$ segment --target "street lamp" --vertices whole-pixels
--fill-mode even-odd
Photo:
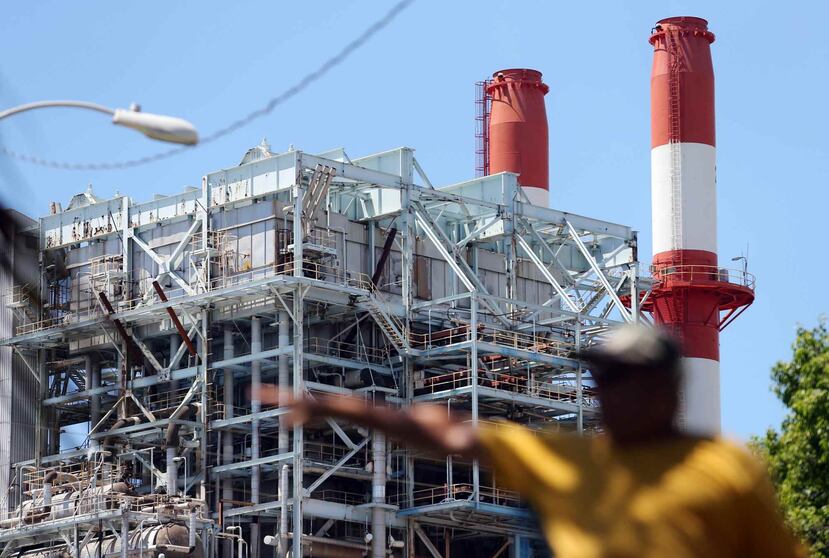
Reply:
[[[743,264],[743,276],[745,277],[747,274],[747,258],[744,256],[737,256],[731,258],[731,261],[735,261],[734,262],[742,260]]]
[[[153,139],[174,143],[189,145],[194,145],[198,143],[198,134],[193,124],[183,119],[176,117],[141,112],[140,107],[134,104],[128,109],[114,109],[94,103],[78,101],[57,100],[59,101],[43,101],[24,104],[0,112],[0,120],[20,113],[43,108],[65,107],[86,109],[107,114],[112,116],[112,123],[118,125],[134,129]]]

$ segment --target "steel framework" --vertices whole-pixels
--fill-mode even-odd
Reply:
[[[59,547],[73,556],[88,555],[91,539],[113,536],[122,554],[141,551],[142,531],[171,520],[158,510],[169,509],[197,536],[204,556],[260,555],[272,544],[278,556],[417,555],[443,556],[454,549],[468,555],[522,554],[536,534],[519,499],[482,465],[416,453],[377,433],[332,421],[289,429],[279,420],[284,410],[249,399],[246,385],[267,382],[292,387],[294,394],[349,394],[397,405],[429,400],[478,423],[510,419],[536,428],[595,429],[598,409],[589,376],[571,353],[598,340],[613,323],[642,319],[638,305],[645,291],[636,260],[636,233],[625,226],[528,204],[511,172],[435,189],[408,147],[351,160],[342,149],[315,155],[296,150],[275,154],[262,147],[238,166],[205,175],[200,187],[138,203],[125,196],[74,204],[39,220],[40,283],[24,287],[47,303],[27,308],[19,284],[6,305],[18,317],[14,335],[0,343],[12,347],[39,381],[38,438],[33,459],[14,464],[15,481],[8,486],[7,513],[0,524],[1,558],[26,546],[44,555]],[[64,482],[61,494],[76,494],[71,513],[64,516],[49,508],[42,479],[54,469]],[[61,446],[60,431],[88,423],[82,448]],[[119,491],[95,489],[114,484],[102,477],[104,469],[128,487]],[[82,480],[72,481],[66,466],[85,471]]]

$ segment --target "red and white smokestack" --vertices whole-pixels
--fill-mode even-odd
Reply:
[[[489,115],[488,143],[489,155],[489,175],[506,171],[520,174],[518,180],[531,204],[548,207],[549,199],[548,126],[544,97],[549,90],[548,86],[542,82],[542,72],[530,69],[506,69],[494,73],[492,80],[487,86],[486,91],[491,100],[491,111]]]
[[[732,282],[728,273],[718,269],[717,242],[714,77],[710,47],[715,37],[708,29],[706,20],[694,17],[672,17],[658,22],[650,38],[654,53],[651,83],[653,275],[655,280],[651,306],[656,322],[672,330],[683,344],[683,380],[679,422],[689,432],[715,434],[720,431],[719,331],[734,311],[751,303],[754,292],[745,275]],[[720,310],[731,310],[721,321]]]

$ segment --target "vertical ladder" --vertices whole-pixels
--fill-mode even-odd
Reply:
[[[491,98],[487,90],[490,80],[485,80],[476,83],[476,116],[475,120],[476,152],[476,176],[480,177],[490,175],[490,141],[489,128],[491,108]]]
[[[680,250],[683,246],[683,214],[682,191],[682,162],[681,139],[681,97],[680,72],[683,60],[680,48],[677,41],[678,31],[669,29],[664,32],[669,60],[669,84],[670,128],[671,188],[672,228],[672,250]]]

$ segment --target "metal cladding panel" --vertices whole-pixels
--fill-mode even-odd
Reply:
[[[206,180],[212,206],[218,206],[252,197],[290,188],[294,185],[296,178],[296,161],[298,152],[290,151],[231,168],[222,170],[208,174]]]
[[[41,245],[42,249],[54,248],[89,240],[102,236],[122,227],[124,197],[117,197],[111,200],[61,212],[56,214],[41,218]]]
[[[504,205],[510,204],[516,198],[518,186],[518,174],[511,172],[503,172],[486,176],[440,188],[441,191],[477,200]],[[469,209],[472,213],[485,210],[471,203]]]
[[[34,436],[37,386],[36,380],[18,355],[14,354],[10,346],[2,346],[0,350],[0,495],[0,511],[8,511],[9,503],[6,497],[11,474],[10,466],[15,462],[32,458],[34,454],[35,434]],[[22,282],[35,282],[35,276],[26,276],[35,273],[37,257],[34,245],[27,245],[26,236],[18,235],[12,239],[6,239],[7,250],[11,251],[10,258],[16,271],[23,273]],[[12,336],[16,323],[14,313],[5,304],[4,299],[0,305],[0,338],[4,339]],[[9,269],[0,269],[0,293],[9,293],[16,282]]]
[[[193,214],[197,208],[197,201],[201,196],[201,189],[189,189],[185,192],[171,196],[160,196],[151,201],[133,205],[130,209],[130,223],[133,228],[157,223],[163,221],[184,217]]]
[[[413,150],[406,148],[400,148],[370,156],[353,160],[353,164],[368,169],[383,172],[401,177],[405,181],[410,183],[413,179]],[[401,196],[399,190],[373,188],[368,190],[376,215],[395,213],[401,209]]]

